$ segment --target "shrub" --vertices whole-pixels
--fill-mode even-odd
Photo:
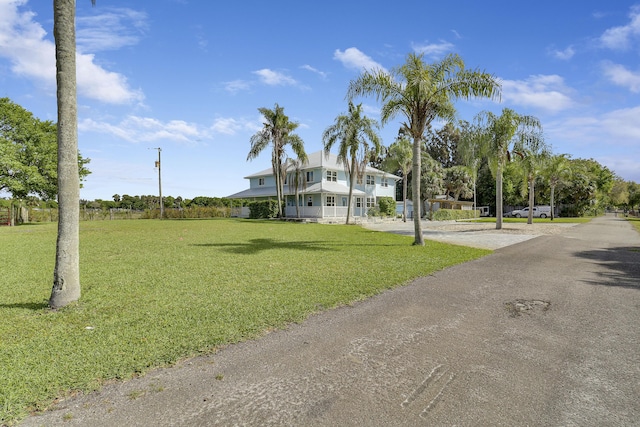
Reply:
[[[454,220],[475,218],[475,210],[440,209],[432,213],[432,220],[437,221]]]
[[[250,213],[248,218],[255,219],[261,219],[278,218],[278,202],[275,200],[267,200],[265,201],[257,201],[249,204]]]
[[[379,199],[379,210],[381,216],[387,216],[392,217],[396,215],[396,201],[391,197],[383,197]]]

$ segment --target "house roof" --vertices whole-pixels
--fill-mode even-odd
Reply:
[[[344,170],[344,166],[342,162],[338,162],[337,155],[330,153],[328,157],[325,155],[323,150],[318,151],[308,155],[308,162],[303,166],[303,170],[322,168],[333,170]],[[366,172],[371,173],[376,173],[384,175],[386,177],[397,180],[403,179],[402,178],[369,166],[366,167]],[[265,176],[272,176],[274,173],[272,167],[244,177],[246,179],[255,178]]]
[[[349,187],[335,182],[321,181],[323,182],[318,182],[304,189],[299,189],[299,194],[314,194],[321,193],[343,195],[347,195],[349,191]],[[276,189],[273,185],[272,187],[264,187],[252,188],[227,196],[229,198],[241,198],[270,197],[276,197]],[[293,195],[296,193],[287,186],[284,186],[284,195]],[[365,192],[357,189],[353,189],[353,196],[364,196]]]

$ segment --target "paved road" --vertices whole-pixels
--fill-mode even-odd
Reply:
[[[193,359],[170,369],[158,370],[142,378],[105,387],[102,392],[61,402],[58,410],[25,420],[24,426],[217,426],[245,425],[252,426],[443,426],[631,426],[640,424],[640,236],[621,218],[605,217],[571,228],[562,234],[538,237],[498,250],[484,258],[448,269],[361,303],[317,315],[303,323],[253,341],[229,347],[212,356]]]

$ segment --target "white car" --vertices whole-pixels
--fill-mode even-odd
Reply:
[[[551,216],[551,206],[536,206],[532,208],[533,217],[540,218],[546,218]],[[524,217],[528,217],[529,213],[529,209],[530,208],[526,207],[520,210],[515,210],[505,215],[506,216],[514,217],[519,218]]]

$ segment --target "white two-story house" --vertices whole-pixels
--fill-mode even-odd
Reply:
[[[283,194],[286,201],[286,217],[295,218],[298,214],[302,218],[315,219],[346,218],[347,213],[349,188],[349,178],[342,163],[337,161],[337,155],[331,154],[326,157],[323,150],[308,155],[308,161],[302,168],[304,178],[304,185],[298,187],[298,200],[296,200],[295,189],[289,183],[291,176],[290,172],[285,181]],[[369,209],[376,206],[378,201],[382,197],[392,197],[395,201],[396,191],[396,184],[401,178],[392,174],[367,166],[361,180],[359,178],[353,191],[353,196],[351,213],[353,217],[366,217]],[[276,199],[276,188],[275,177],[272,167],[245,177],[250,183],[249,189],[227,196],[231,198],[253,200]],[[248,207],[238,214],[242,217],[249,217]]]

